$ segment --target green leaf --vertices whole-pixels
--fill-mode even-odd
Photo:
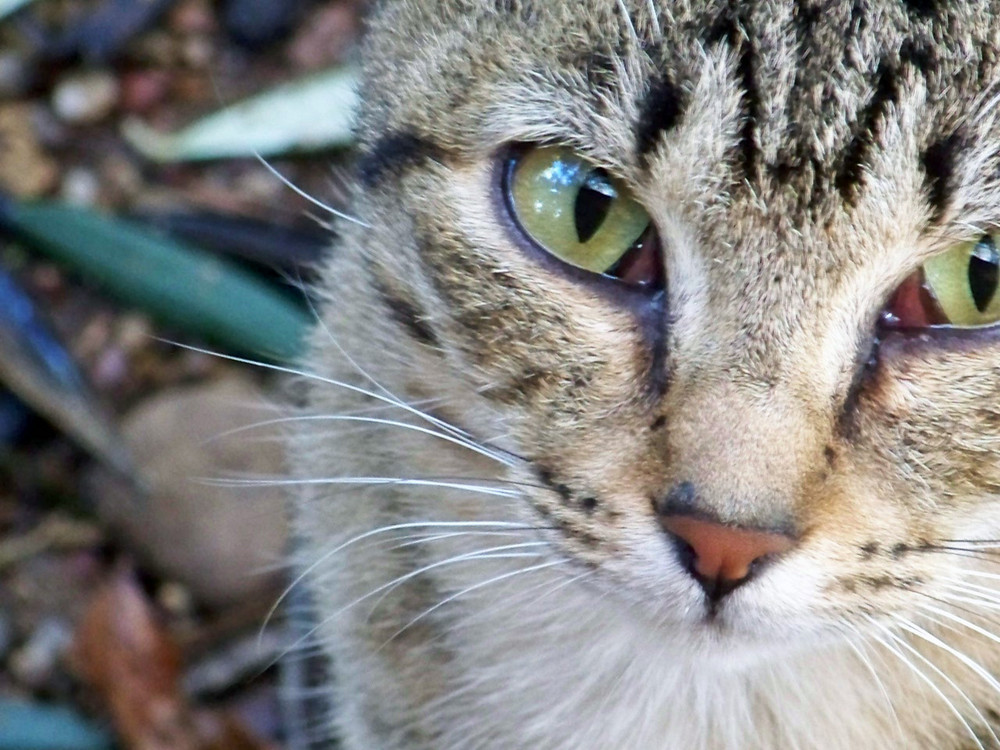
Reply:
[[[125,303],[144,310],[167,325],[211,341],[227,349],[275,361],[294,361],[301,351],[311,319],[307,312],[277,289],[231,263],[128,222],[55,202],[0,202],[0,225],[5,225],[28,246],[62,262]]]
[[[311,151],[351,145],[353,138],[352,128],[358,101],[354,68],[344,67],[323,72],[270,90],[245,101],[213,113],[175,133],[164,133],[154,130],[138,119],[130,118],[123,123],[123,136],[142,154],[155,161],[201,160],[231,157],[269,156],[289,152]]]
[[[0,19],[1,19],[13,13],[25,5],[26,5],[33,0],[0,0]]]

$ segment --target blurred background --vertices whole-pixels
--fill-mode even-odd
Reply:
[[[115,747],[167,750],[304,747],[318,714],[300,701],[283,713],[277,662],[307,641],[308,627],[288,628],[281,594],[288,577],[280,561],[287,542],[283,506],[281,435],[295,402],[294,386],[276,369],[293,365],[312,312],[305,292],[319,256],[335,245],[328,208],[343,207],[349,174],[354,55],[360,24],[360,0],[0,0],[0,750],[100,750]]]

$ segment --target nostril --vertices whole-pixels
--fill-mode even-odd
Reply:
[[[674,545],[678,560],[685,571],[689,573],[693,576],[697,576],[696,569],[697,556],[693,547],[683,539],[675,535],[671,535]]]
[[[660,522],[674,540],[680,562],[702,587],[710,599],[717,600],[751,578],[765,561],[790,550],[796,544],[793,538],[785,534],[735,526],[729,526],[684,515],[661,517]]]

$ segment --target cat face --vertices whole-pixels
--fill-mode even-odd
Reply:
[[[956,571],[991,565],[983,546],[999,535],[1000,333],[995,326],[933,328],[934,315],[920,316],[901,289],[927,263],[991,234],[1000,222],[1000,129],[996,99],[1000,34],[993,3],[624,2],[582,0],[565,9],[545,2],[383,2],[371,18],[358,211],[372,227],[352,232],[348,242],[372,306],[394,326],[394,355],[422,363],[407,372],[407,390],[432,397],[460,386],[468,396],[442,415],[481,437],[505,429],[501,447],[520,458],[508,476],[526,487],[518,512],[544,526],[554,548],[649,618],[699,632],[761,638],[823,631],[954,599]],[[656,233],[656,268],[633,284],[560,259],[525,226],[511,182],[521,163],[544,148],[559,148],[596,170],[642,207]],[[984,256],[984,300],[992,298],[990,257]],[[719,592],[706,577],[737,584]],[[969,253],[956,272],[971,278]]]

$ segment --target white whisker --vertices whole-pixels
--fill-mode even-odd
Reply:
[[[300,188],[286,177],[258,152],[255,152],[256,159],[274,176],[283,184],[301,197],[322,210],[336,217],[355,224],[365,228],[372,229],[371,225],[355,217],[334,208],[316,198]]]
[[[430,564],[409,572],[379,586],[336,610],[326,617],[298,639],[286,650],[286,654],[295,650],[298,646],[312,638],[323,625],[339,617],[349,610],[369,599],[401,585],[406,582],[435,569],[458,563],[502,559],[518,559],[524,557],[524,553],[508,553],[504,551],[528,546],[526,543],[521,545],[506,545],[484,549],[456,556]],[[549,546],[543,542],[537,542],[537,546]],[[529,555],[536,558],[542,554]]]
[[[893,719],[899,738],[905,737],[896,708],[883,681],[880,677],[871,659],[863,649],[863,645],[866,639],[864,633],[856,626],[845,621],[839,624],[849,629],[850,633],[845,633],[845,641],[865,668],[869,671],[879,689]],[[851,632],[857,637],[860,643],[855,643],[851,637]]]
[[[521,496],[520,492],[485,487],[480,485],[424,479],[391,477],[362,477],[332,477],[301,479],[273,478],[246,479],[236,478],[227,479],[213,478],[201,478],[196,480],[210,486],[259,488],[274,487],[358,485],[367,486],[425,487],[438,489],[457,490],[498,497],[517,498]]]
[[[467,439],[443,433],[432,429],[394,420],[362,416],[340,415],[303,415],[294,417],[277,418],[234,429],[230,433],[252,429],[291,423],[316,422],[336,422],[359,423],[395,427],[423,434],[460,446],[480,455],[508,466],[514,465],[495,452]]]
[[[904,618],[895,615],[893,619],[905,630],[951,655],[971,670],[1000,695],[1000,683],[985,669],[977,662],[962,652],[946,643],[929,632]],[[983,722],[995,743],[1000,746],[1000,740],[994,732],[989,723],[974,705],[975,711]]]
[[[1000,637],[962,617],[943,609],[922,602],[918,604],[920,608],[931,612],[969,629],[994,642],[1000,644]]]
[[[941,699],[970,735],[980,750],[986,750],[975,731],[962,714],[952,702],[944,693],[941,688],[903,654],[889,642],[874,636],[877,642],[896,656]],[[891,641],[897,643],[930,668],[971,705],[978,714],[978,710],[964,692],[960,690],[950,678],[903,639],[898,636],[871,616],[866,616],[867,620],[875,627],[882,631]]]
[[[448,521],[413,522],[388,525],[359,534],[324,553],[317,559],[313,561],[292,580],[272,605],[264,619],[265,627],[294,589],[304,581],[319,567],[341,552],[361,542],[393,531],[442,528],[453,529],[491,529],[530,530],[534,527],[516,523],[499,521],[495,522],[479,521],[460,522],[456,521]]]
[[[413,618],[391,636],[379,649],[383,648],[389,643],[415,624],[447,604],[467,594],[485,587],[516,576],[546,569],[559,565],[568,564],[566,560],[555,560],[502,574],[466,588],[447,597]]]
[[[454,432],[471,441],[476,442],[475,438],[459,428],[448,424],[398,399],[371,391],[362,387],[295,368],[218,352],[165,339],[157,339],[186,350],[211,356],[224,360],[249,365],[270,371],[289,375],[336,387],[365,396],[402,410],[422,420]],[[523,461],[522,457],[491,445],[489,448],[503,454],[508,459]]]

